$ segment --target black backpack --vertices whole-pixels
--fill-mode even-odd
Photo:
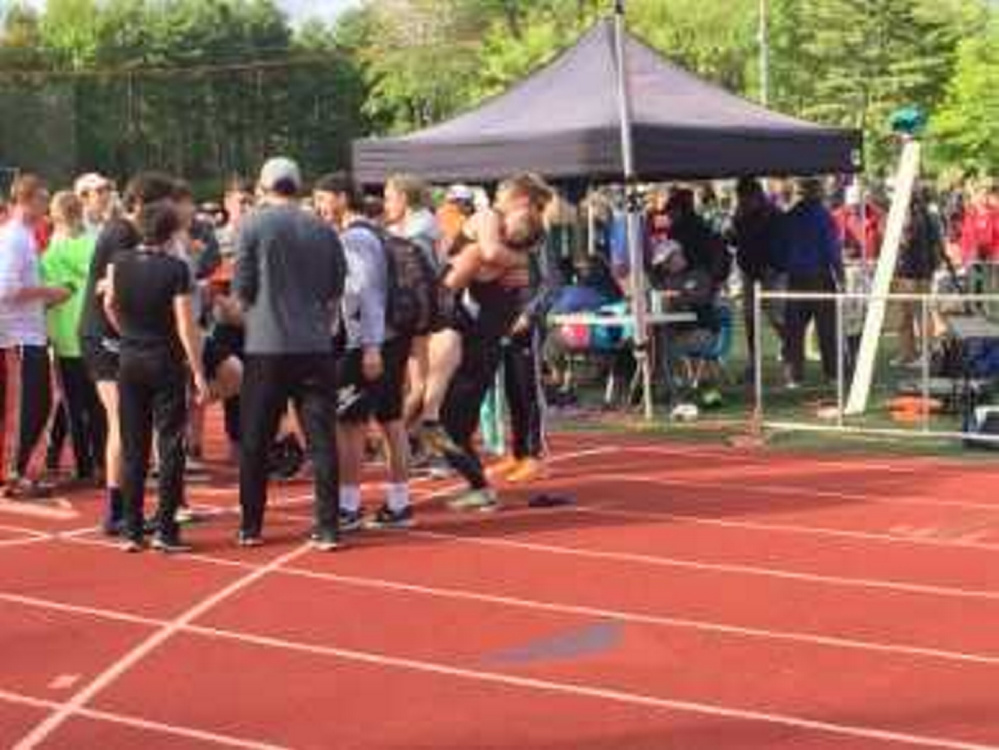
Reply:
[[[384,250],[386,259],[387,285],[386,324],[400,335],[417,336],[427,335],[431,330],[438,316],[439,284],[439,273],[422,248],[413,241],[391,234],[368,222],[355,222],[354,226],[362,226],[377,236]]]

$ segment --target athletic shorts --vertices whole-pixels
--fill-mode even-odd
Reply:
[[[108,382],[117,382],[119,369],[119,353],[116,349],[116,343],[105,340],[101,340],[90,338],[82,338],[81,343],[82,355],[89,374],[95,383]]]
[[[383,375],[378,381],[372,382],[366,380],[363,375],[362,364],[363,352],[359,349],[347,350],[338,359],[338,389],[337,410],[338,420],[350,424],[364,423],[373,417],[379,424],[386,424],[402,419],[406,370],[411,348],[411,341],[403,336],[387,341],[382,347]]]

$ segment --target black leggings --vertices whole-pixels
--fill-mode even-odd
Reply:
[[[49,419],[51,406],[51,389],[49,355],[46,347],[24,346],[13,350],[15,383],[8,383],[7,387],[12,390],[17,404],[14,412],[17,423],[13,433],[16,441],[12,452],[11,477],[23,477],[27,472],[32,457],[45,431]]]
[[[49,434],[49,447],[47,463],[50,469],[57,469],[65,438],[69,434],[74,455],[77,478],[90,478],[94,476],[95,468],[103,462],[107,437],[107,420],[95,386],[81,358],[59,358],[57,363],[64,399],[55,414]]]
[[[177,534],[176,511],[183,501],[186,458],[187,394],[188,376],[181,357],[168,350],[122,352],[119,375],[120,420],[124,471],[122,488],[128,537],[140,541],[143,533],[144,492],[153,433],[155,428],[159,461],[159,506],[156,516],[158,531],[166,537]]]
[[[483,489],[489,486],[474,444],[474,437],[479,424],[480,410],[488,392],[494,383],[502,358],[502,345],[499,337],[484,335],[478,332],[463,335],[462,361],[450,384],[441,412],[441,421],[451,439],[456,443],[460,451],[445,451],[444,455],[449,464],[468,482],[472,489]]]
[[[504,386],[510,414],[513,456],[518,459],[541,458],[545,451],[544,428],[544,397],[541,381],[540,365],[541,333],[537,326],[532,326],[527,333],[512,337],[503,343]]]

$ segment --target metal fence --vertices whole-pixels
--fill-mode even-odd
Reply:
[[[990,385],[999,387],[999,361],[994,373],[974,373],[968,360],[971,342],[993,342],[999,348],[999,294],[979,293],[890,293],[882,297],[865,292],[837,292],[833,293],[768,290],[757,285],[752,314],[755,324],[753,373],[754,381],[755,418],[764,430],[775,431],[853,434],[910,438],[916,437],[979,442],[999,446],[999,435],[984,435],[970,428],[974,409],[988,406],[977,401]],[[786,305],[797,302],[821,303],[830,306],[835,319],[835,377],[830,389],[810,389],[804,399],[820,396],[819,407],[785,393],[778,398],[776,389],[780,387],[766,366],[767,350],[773,352],[774,332],[767,330],[767,306]],[[879,342],[879,358],[873,390],[879,396],[909,393],[915,407],[905,428],[887,422],[880,404],[859,415],[849,415],[846,408],[851,379],[850,364],[857,342],[857,321],[862,322],[867,305],[882,298],[887,306],[903,307],[902,320],[909,325],[919,322],[918,351],[914,371],[885,361],[892,351],[893,326],[886,324]],[[947,350],[961,370],[940,378],[935,371],[946,358],[943,353]],[[936,405],[942,394],[947,407],[937,414],[930,406]],[[895,377],[904,373],[908,386],[901,388],[902,379]],[[783,349],[787,341],[778,339]],[[978,349],[989,344],[974,344]]]

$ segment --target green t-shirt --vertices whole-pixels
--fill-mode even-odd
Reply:
[[[57,357],[78,359],[81,355],[79,329],[90,266],[95,248],[95,238],[86,234],[73,238],[64,238],[53,240],[41,259],[41,272],[44,284],[48,286],[76,288],[74,294],[66,302],[50,308],[47,314],[48,331],[50,340]]]

